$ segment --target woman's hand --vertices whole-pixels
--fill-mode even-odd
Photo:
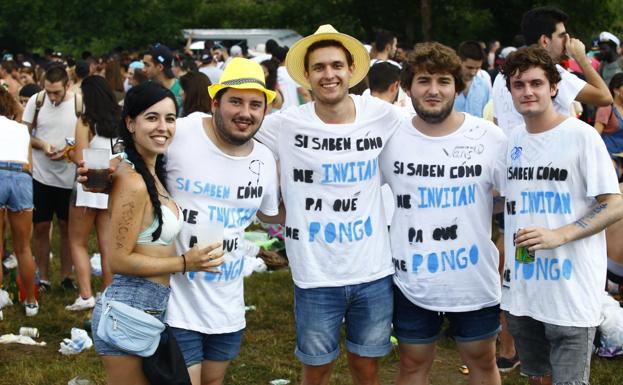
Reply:
[[[116,167],[120,164],[116,161],[115,167],[108,167],[109,181],[107,187],[103,188],[95,188],[87,187],[88,181],[88,176],[87,176],[89,169],[85,165],[85,161],[81,160],[78,165],[77,172],[77,182],[81,184],[84,191],[96,193],[109,193],[111,188],[112,182],[112,176],[116,169]]]
[[[222,242],[216,242],[204,248],[201,248],[197,245],[194,246],[184,254],[186,259],[186,271],[206,271],[216,273],[220,273],[220,270],[214,268],[224,263]]]

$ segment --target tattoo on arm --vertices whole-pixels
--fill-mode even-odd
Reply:
[[[575,224],[579,227],[583,228],[584,229],[588,227],[591,220],[597,216],[597,215],[608,207],[608,203],[602,203],[592,209],[590,213],[584,217],[576,221]]]
[[[134,218],[135,205],[133,202],[123,203],[122,207],[121,220],[117,228],[116,245],[117,250],[124,248],[124,244],[132,222],[133,216]]]

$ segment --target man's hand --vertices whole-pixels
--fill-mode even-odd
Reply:
[[[55,155],[56,155],[57,152],[56,147],[46,142],[43,142],[41,149],[45,154],[47,156],[51,158]]]
[[[50,160],[57,161],[64,159],[65,159],[66,147],[63,148],[54,152],[53,154],[47,156],[51,157],[50,158]]]
[[[553,249],[558,247],[565,243],[564,237],[561,230],[554,230],[538,227],[532,227],[530,228],[525,228],[517,232],[515,240],[516,247],[527,247],[529,251],[548,249]]]
[[[287,259],[280,254],[274,251],[265,250],[261,247],[259,252],[258,257],[264,260],[265,263],[270,270],[275,270],[287,267],[289,263]]]
[[[566,46],[567,54],[572,58],[578,62],[581,60],[587,59],[586,54],[585,47],[584,43],[580,40],[575,38],[570,38],[569,36]]]

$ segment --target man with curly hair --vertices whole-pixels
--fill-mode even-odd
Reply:
[[[493,210],[494,189],[499,189],[503,181],[503,155],[506,148],[506,138],[500,129],[488,121],[455,109],[455,97],[464,87],[460,58],[452,49],[438,43],[423,43],[417,45],[404,63],[401,84],[411,98],[417,116],[402,123],[380,157],[381,172],[397,199],[397,207],[391,224],[390,235],[395,269],[393,327],[400,346],[400,367],[396,385],[427,384],[429,372],[435,357],[435,343],[439,336],[444,318],[449,320],[451,333],[457,342],[459,352],[470,371],[470,384],[501,384],[495,360],[495,341],[500,327],[499,318],[500,290],[498,268],[498,252],[491,238],[490,220]]]

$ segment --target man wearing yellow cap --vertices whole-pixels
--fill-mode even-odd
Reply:
[[[172,291],[167,310],[167,322],[173,329],[187,366],[193,384],[214,385],[222,384],[228,363],[238,354],[245,321],[243,290],[244,230],[256,216],[276,215],[278,211],[278,184],[274,157],[267,147],[251,139],[264,119],[267,105],[273,100],[275,93],[265,88],[263,71],[257,62],[235,57],[229,63],[218,82],[207,89],[212,99],[212,115],[178,119],[176,135],[167,153],[167,182],[173,198],[181,207],[185,223],[176,241],[177,253],[184,253],[196,243],[210,243],[223,240],[225,261],[220,267],[220,274],[206,272],[175,274],[171,279]]]
[[[323,25],[314,34],[294,43],[286,58],[286,68],[295,81],[313,92],[314,101],[301,106],[292,107],[267,117],[256,137],[274,151],[280,162],[281,187],[286,211],[286,246],[295,286],[296,355],[303,364],[303,385],[328,384],[333,363],[339,352],[339,336],[343,319],[346,327],[346,345],[351,373],[355,384],[378,384],[377,359],[391,350],[390,334],[393,305],[392,276],[394,272],[381,197],[378,157],[401,118],[391,107],[379,99],[348,94],[349,88],[360,82],[367,74],[370,59],[363,45],[353,37],[337,32],[331,25]]]

